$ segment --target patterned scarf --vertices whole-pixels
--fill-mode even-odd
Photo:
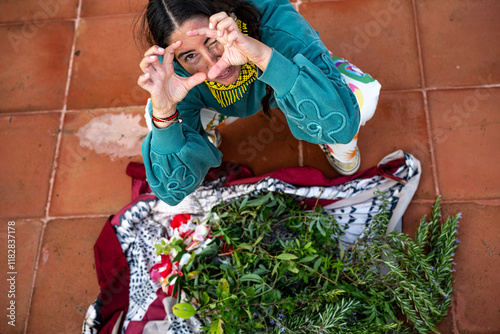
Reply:
[[[241,72],[236,82],[229,85],[225,85],[211,81],[206,80],[205,82],[215,98],[222,107],[226,107],[234,103],[244,95],[250,85],[256,80],[257,72],[255,64],[250,62],[241,66]],[[247,25],[239,20],[237,19],[238,27],[243,34],[248,35]]]

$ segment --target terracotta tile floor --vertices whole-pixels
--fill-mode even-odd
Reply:
[[[0,186],[0,237],[2,241],[0,308],[5,311],[10,300],[16,300],[15,327],[8,325],[5,314],[0,323],[0,333],[78,333],[87,308],[97,295],[98,288],[93,259],[93,245],[107,217],[116,212],[130,200],[130,180],[124,172],[129,161],[141,161],[140,144],[147,131],[142,114],[147,95],[135,83],[140,71],[138,67],[141,52],[135,44],[131,33],[135,16],[143,2],[127,0],[96,1],[68,0],[14,1],[0,0],[0,128],[3,181]],[[445,215],[462,212],[460,231],[461,244],[456,255],[455,291],[449,316],[439,326],[443,333],[500,333],[500,224],[500,177],[498,172],[500,135],[500,61],[500,2],[496,0],[354,0],[332,1],[296,0],[294,5],[319,32],[328,48],[338,55],[347,58],[380,81],[383,87],[377,114],[361,131],[359,144],[362,154],[362,169],[372,166],[389,153],[401,148],[421,160],[423,173],[420,186],[405,216],[404,230],[412,235],[421,216],[428,213],[436,196],[442,195]],[[285,166],[311,165],[321,169],[330,177],[336,176],[317,146],[294,140],[278,111],[270,124],[260,113],[222,130],[224,159],[237,161],[252,168],[257,175]],[[16,251],[16,299],[8,299],[7,241],[8,224],[15,221]]]

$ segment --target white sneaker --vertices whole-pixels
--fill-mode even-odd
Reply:
[[[340,174],[346,176],[355,174],[359,170],[360,164],[360,154],[359,149],[357,146],[355,156],[351,162],[342,162],[336,159],[330,151],[327,145],[320,145],[324,152],[330,165]]]
[[[219,129],[215,129],[212,131],[207,132],[208,138],[211,143],[217,148],[219,148],[221,144],[222,140],[222,138],[218,130]]]

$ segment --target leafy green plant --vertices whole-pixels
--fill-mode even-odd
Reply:
[[[213,333],[418,333],[437,332],[436,325],[447,313],[452,289],[452,261],[457,244],[458,214],[441,223],[440,198],[436,200],[429,222],[423,218],[414,239],[401,232],[385,233],[390,216],[383,193],[378,195],[385,204],[370,226],[354,245],[345,246],[340,240],[344,229],[320,207],[308,212],[293,198],[284,194],[268,193],[259,196],[221,204],[213,208],[206,224],[211,226],[213,238],[201,252],[190,254],[189,262],[182,267],[182,274],[175,275],[174,293],[180,301],[173,313],[186,318],[194,313],[185,303],[180,303],[181,295],[197,307],[197,315],[207,323],[203,330]],[[177,247],[176,261],[189,252],[184,247],[164,245],[157,245],[158,253],[167,254],[172,247]]]

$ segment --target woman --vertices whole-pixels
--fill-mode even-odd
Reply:
[[[360,110],[356,97],[342,76],[328,51],[310,25],[295,10],[288,0],[150,0],[143,21],[143,29],[153,46],[147,50],[140,64],[143,73],[137,83],[151,94],[147,109],[153,121],[152,130],[143,142],[143,156],[149,184],[156,195],[170,205],[176,205],[199,185],[210,168],[221,164],[221,152],[210,142],[200,119],[201,109],[214,110],[228,117],[244,117],[253,115],[263,108],[279,107],[285,116],[295,138],[322,145],[331,164],[341,173],[347,175],[355,173],[359,166],[359,152],[356,146],[358,128],[372,115],[360,118]]]

